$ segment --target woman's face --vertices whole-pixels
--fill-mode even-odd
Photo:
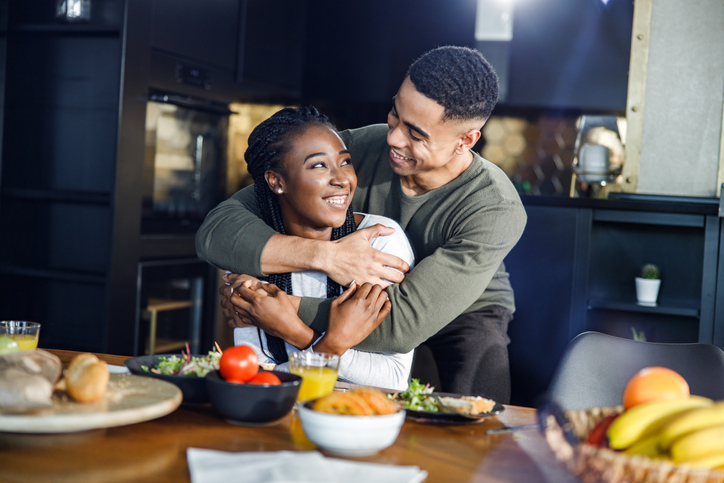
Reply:
[[[328,239],[331,235],[331,229],[343,224],[356,187],[357,181],[349,152],[338,134],[327,126],[316,124],[312,124],[290,140],[291,148],[281,160],[283,173],[268,171],[265,176],[271,189],[279,198],[283,223],[288,234],[310,238]],[[283,190],[282,194],[277,194],[279,189]]]

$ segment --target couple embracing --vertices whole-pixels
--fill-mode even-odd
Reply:
[[[412,64],[392,103],[386,123],[338,133],[314,108],[284,109],[259,125],[250,136],[246,159],[255,182],[210,212],[196,236],[198,256],[216,266],[244,276],[226,276],[230,286],[222,288],[224,313],[235,328],[235,343],[253,344],[261,359],[284,365],[289,351],[305,350],[341,354],[339,379],[394,389],[406,388],[415,348],[424,342],[433,352],[443,391],[482,396],[508,403],[510,396],[507,328],[514,310],[513,293],[502,261],[524,231],[526,215],[517,193],[504,172],[472,151],[497,100],[498,89],[496,73],[479,52],[464,47],[441,47],[427,53]]]

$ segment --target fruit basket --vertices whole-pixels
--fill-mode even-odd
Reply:
[[[624,408],[619,406],[565,412],[567,421],[551,413],[539,414],[547,443],[553,451],[557,459],[565,465],[567,469],[585,483],[724,483],[724,470],[706,470],[690,468],[684,465],[676,465],[666,460],[658,460],[636,455],[631,456],[606,448],[601,448],[586,444],[572,444],[571,439],[575,436],[579,441],[583,441],[594,426],[607,415],[621,412]]]

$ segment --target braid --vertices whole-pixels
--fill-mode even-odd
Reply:
[[[283,173],[282,158],[290,150],[292,136],[301,132],[312,124],[321,124],[336,130],[327,117],[311,106],[304,108],[284,108],[261,123],[252,131],[244,157],[247,163],[247,168],[253,179],[256,203],[261,212],[261,219],[280,234],[286,234],[282,220],[281,211],[277,195],[272,192],[267,183],[264,176],[266,172],[271,170]],[[279,364],[289,361],[284,342],[281,338],[267,334],[267,344],[272,355],[266,354]],[[291,273],[281,273],[259,278],[277,286],[288,294],[292,293]],[[336,240],[355,231],[356,225],[352,211],[348,209],[345,222],[341,227],[333,229],[331,239]],[[342,289],[339,284],[327,277],[327,297],[337,297]]]
[[[356,231],[356,224],[352,210],[348,208],[345,223],[341,226],[332,230],[331,240],[336,240],[341,238]],[[338,296],[341,291],[341,286],[331,278],[327,277],[327,298],[332,298]]]

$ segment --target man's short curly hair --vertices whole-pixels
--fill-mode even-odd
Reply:
[[[452,46],[443,46],[432,50],[424,54],[411,65],[407,74],[417,91],[443,106],[445,110],[443,120],[487,120],[491,113],[498,99],[498,78],[493,68],[480,52],[466,47]]]

